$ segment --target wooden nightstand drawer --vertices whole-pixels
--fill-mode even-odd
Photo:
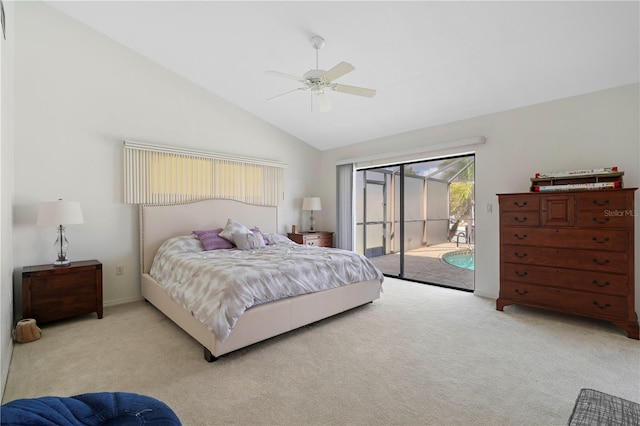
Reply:
[[[320,231],[318,232],[289,233],[288,238],[295,242],[299,244],[315,246],[322,247],[332,247],[333,239],[333,232],[326,232]]]
[[[99,319],[103,317],[102,281],[102,264],[94,259],[89,261],[72,262],[69,266],[59,266],[47,265],[31,266],[23,268],[23,318],[34,318],[37,322],[42,323],[96,312]]]

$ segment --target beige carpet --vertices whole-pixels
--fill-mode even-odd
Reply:
[[[503,313],[495,310],[495,302],[454,290],[386,279],[382,298],[374,303],[228,355],[211,364],[204,361],[201,347],[145,301],[106,308],[104,318],[98,321],[94,315],[43,326],[43,338],[34,342],[15,346],[3,402],[19,398],[103,391],[126,391],[149,395],[167,402],[186,425],[250,424],[291,425],[330,424],[565,425],[581,388],[592,388],[636,402],[640,401],[640,345],[621,330],[605,322],[520,307],[507,307]]]

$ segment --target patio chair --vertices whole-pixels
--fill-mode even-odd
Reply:
[[[459,225],[460,220],[458,219],[451,227],[449,230],[448,237],[448,241],[451,243],[456,233],[457,229]]]

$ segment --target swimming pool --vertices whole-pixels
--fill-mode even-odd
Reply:
[[[471,270],[475,270],[475,264],[474,253],[469,250],[458,250],[460,251],[451,252],[443,254],[442,257],[447,264],[461,268]]]

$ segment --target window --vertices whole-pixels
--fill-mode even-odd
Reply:
[[[124,141],[124,203],[171,204],[209,198],[225,198],[260,205],[276,206],[282,198],[284,164],[263,160],[229,156],[220,154],[193,151]]]

